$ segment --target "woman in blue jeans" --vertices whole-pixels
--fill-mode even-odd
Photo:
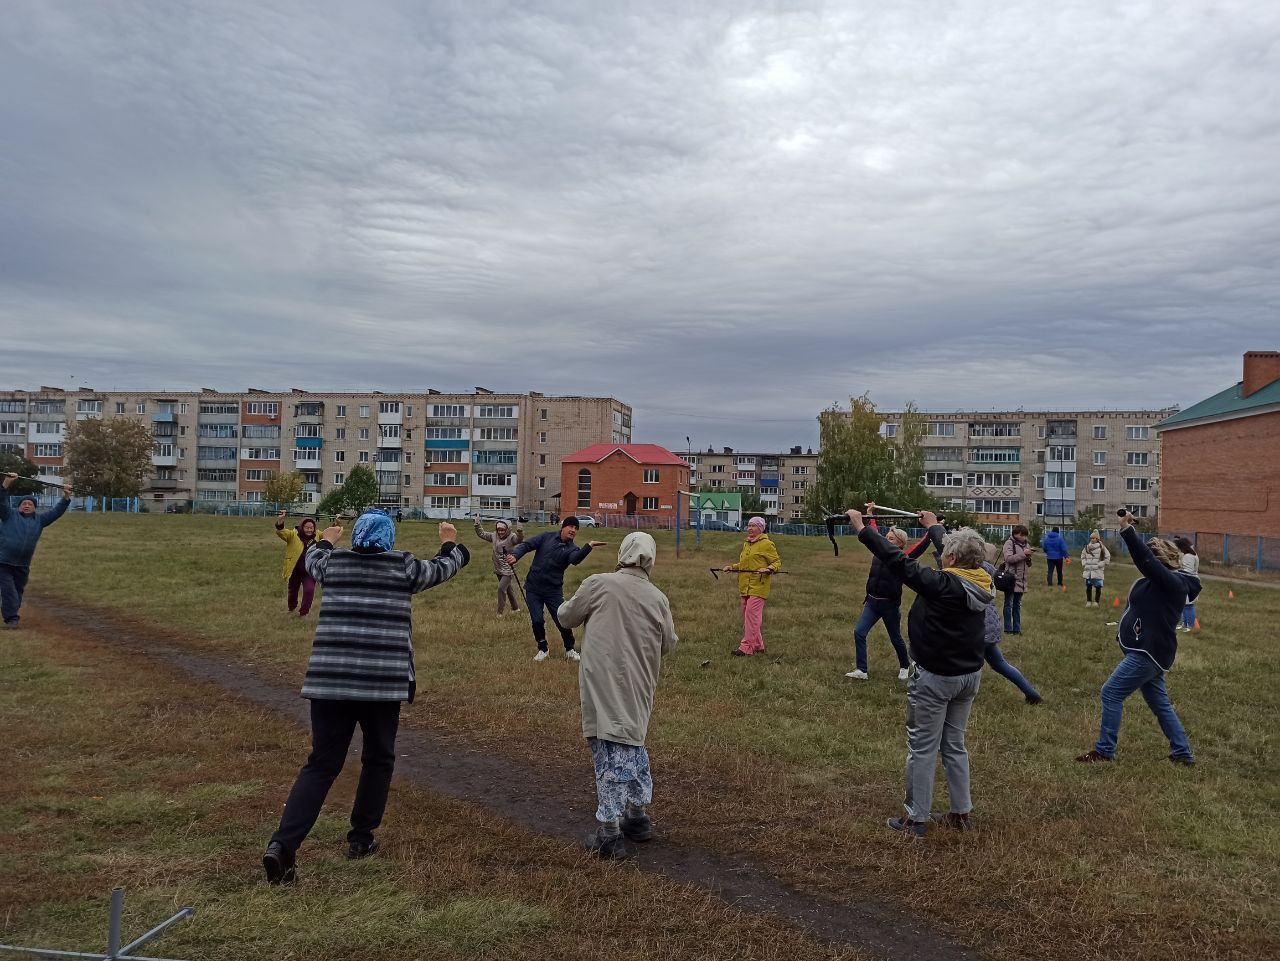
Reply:
[[[1003,567],[1015,576],[1015,587],[1004,595],[1003,613],[1005,633],[1021,634],[1021,608],[1022,596],[1028,591],[1028,572],[1034,550],[1029,543],[1029,531],[1025,525],[1014,525],[1010,538],[1004,544],[1002,554]]]
[[[1018,669],[1004,658],[1000,645],[1002,639],[1001,618],[993,603],[986,608],[984,625],[986,646],[984,657],[985,663],[997,673],[1015,685],[1024,696],[1027,703],[1034,706],[1042,703],[1043,698]],[[990,562],[982,563],[982,568],[992,577],[995,573],[995,568]]]
[[[1128,604],[1118,626],[1117,640],[1125,656],[1101,689],[1102,713],[1099,737],[1093,749],[1075,759],[1083,763],[1108,762],[1114,759],[1125,699],[1140,690],[1170,744],[1169,760],[1177,764],[1192,765],[1195,759],[1185,732],[1166,691],[1164,675],[1173,665],[1177,648],[1176,626],[1185,604],[1194,601],[1201,589],[1199,578],[1179,569],[1181,553],[1173,542],[1155,537],[1145,544],[1132,526],[1133,516],[1122,511],[1120,533],[1139,572],[1143,575],[1130,589]]]

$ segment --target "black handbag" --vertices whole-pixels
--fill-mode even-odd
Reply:
[[[1016,586],[1017,579],[1015,574],[1001,565],[996,571],[993,578],[993,583],[996,589],[1003,593],[1009,593],[1013,592]]]

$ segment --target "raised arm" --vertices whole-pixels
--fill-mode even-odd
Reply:
[[[513,539],[511,544],[518,545],[524,540],[524,530],[521,524],[517,524],[512,535]]]
[[[930,567],[921,566],[878,533],[865,526],[858,534],[858,538],[874,555],[880,559],[887,569],[919,594],[930,597],[937,596],[947,587],[949,582],[946,575]]]
[[[941,533],[942,529],[940,525],[935,525],[927,530],[925,536],[907,551],[907,556],[914,560],[922,555],[932,544],[939,553],[942,548],[943,537]]]
[[[528,553],[536,551],[542,538],[547,534],[552,532],[544,532],[544,534],[537,535],[514,546],[509,552],[509,556],[517,560]]]
[[[52,509],[40,515],[40,521],[42,528],[47,527],[63,516],[69,507],[71,502],[69,496],[64,496]]]
[[[406,558],[412,593],[419,593],[450,579],[469,563],[470,556],[465,546],[447,540],[441,546],[436,556],[427,560]]]
[[[576,549],[569,554],[569,563],[573,565],[578,565],[589,556],[593,548],[592,543],[588,543],[582,547]]]
[[[1123,526],[1119,534],[1126,544],[1138,570],[1152,581],[1159,584],[1164,589],[1185,594],[1184,583],[1180,575],[1166,567],[1156,558],[1133,526]]]
[[[280,511],[275,522],[275,532],[278,537],[287,543],[291,540],[291,536],[294,532],[285,530],[285,525],[286,511]]]
[[[476,535],[481,539],[487,542],[493,542],[495,535],[484,530],[478,518],[474,519],[474,530]]]

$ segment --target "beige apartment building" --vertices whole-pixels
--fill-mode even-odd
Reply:
[[[254,389],[238,394],[216,391],[104,392],[43,387],[36,391],[0,391],[0,448],[22,453],[36,464],[43,479],[60,478],[64,468],[63,441],[67,423],[90,418],[130,417],[148,424],[156,441],[145,496],[151,502],[195,501],[204,503],[260,501],[266,480],[274,472],[300,471],[304,479],[304,498],[312,504],[343,482],[353,466],[365,465],[376,473],[382,505],[425,509],[432,516],[455,516],[473,511],[549,511],[557,509],[561,458],[595,442],[630,443],[632,409],[614,398],[495,393],[482,387],[468,393],[422,392],[323,393],[294,389],[283,393]]]
[[[765,504],[765,514],[785,521],[802,517],[807,489],[816,477],[818,456],[812,449],[805,451],[800,447],[791,447],[787,453],[738,451],[725,446],[719,453],[713,447],[704,452],[689,452],[681,455],[692,467],[690,483],[693,490],[705,492],[746,490],[757,493]]]
[[[1155,517],[1158,506],[1160,454],[1155,425],[1178,409],[1155,410],[1050,412],[1032,411],[925,413],[928,431],[924,441],[924,483],[929,492],[952,505],[975,513],[985,524],[1008,531],[1015,523],[1069,524],[1081,512],[1100,504],[1107,518],[1123,507],[1142,517]],[[895,438],[901,425],[902,412],[884,412],[881,434]]]

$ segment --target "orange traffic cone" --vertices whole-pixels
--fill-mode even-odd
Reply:
[[[1068,592],[1068,588],[1065,584],[1061,586],[1061,591],[1064,593]]]
[[[1234,599],[1235,596],[1233,590],[1229,589],[1228,596],[1229,599]]]
[[[1201,627],[1200,623],[1197,616],[1194,621],[1194,629],[1198,631]]]
[[[1113,608],[1118,606],[1119,608],[1120,604],[1118,596],[1115,596],[1113,600]]]

